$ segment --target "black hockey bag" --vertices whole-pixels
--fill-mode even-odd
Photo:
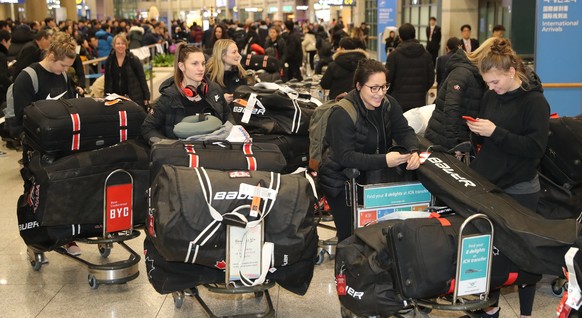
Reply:
[[[430,192],[461,216],[468,217],[478,212],[486,214],[494,223],[496,238],[496,246],[521,269],[532,273],[560,275],[563,264],[563,255],[577,237],[577,224],[575,220],[549,220],[524,207],[476,172],[453,156],[443,153],[433,152],[417,171],[418,178]],[[486,227],[479,230],[487,231]]]
[[[234,93],[234,100],[232,104],[232,109],[233,115],[237,123],[241,125],[250,133],[276,134],[299,135],[308,135],[308,130],[310,119],[314,109],[321,104],[317,99],[313,98],[309,95],[301,95],[291,88],[272,83],[261,82],[252,87],[246,86],[239,86]]]
[[[308,165],[309,155],[309,137],[301,135],[289,135],[267,134],[255,134],[251,135],[253,142],[268,143],[275,144],[280,150],[285,158],[287,166],[280,173],[290,173],[301,167],[305,167]]]
[[[250,143],[231,143],[227,141],[217,141],[195,142],[172,140],[163,140],[152,145],[150,155],[152,180],[164,164],[194,168],[199,167],[204,167],[209,169],[226,170],[232,170],[267,171],[280,172],[284,170],[287,164],[285,158],[278,147],[274,144],[254,142]]]
[[[134,184],[133,191],[133,216],[134,224],[144,224],[147,216],[147,208],[146,191],[149,185],[149,168],[148,147],[145,143],[132,140],[106,148],[74,154],[49,163],[39,151],[33,151],[28,165],[20,171],[25,182],[25,194],[40,226],[49,226],[75,224],[102,224],[104,211],[104,187],[107,176],[116,169],[125,169],[132,175]]]
[[[539,177],[541,192],[540,198],[538,202],[537,213],[548,219],[577,219],[582,213],[582,184],[571,187],[560,186],[540,172]]]
[[[563,117],[550,119],[550,134],[548,138],[548,144],[545,155],[540,164],[540,170],[558,185],[568,188],[582,184],[582,114],[574,117]]]
[[[134,139],[141,136],[140,130],[146,114],[142,107],[132,101],[124,99],[117,99],[113,101],[106,101],[105,99],[80,98],[76,99],[43,100],[34,102],[24,110],[23,126],[26,136],[26,142],[34,149],[58,158],[71,153],[97,149],[113,145],[126,140]]]
[[[315,198],[312,186],[304,175],[282,175],[272,172],[250,171],[232,171],[228,172],[199,168],[194,169],[164,165],[152,183],[151,190],[151,221],[148,221],[148,233],[156,248],[167,261],[194,263],[211,267],[225,260],[226,231],[225,224],[234,220],[242,226],[249,225],[253,222],[264,222],[264,241],[274,243],[274,266],[278,268],[292,264],[302,259],[310,241],[315,235],[314,210]],[[250,206],[256,190],[261,192],[260,214],[253,216],[250,212]],[[242,215],[248,222],[240,223]],[[310,253],[315,257],[317,250],[313,249]],[[260,189],[256,186],[261,184]]]
[[[269,73],[279,72],[280,68],[279,60],[272,56],[265,55],[245,54],[247,55],[242,55],[241,64],[245,69],[249,69],[257,71],[260,70],[264,70]]]
[[[338,244],[335,259],[335,272],[340,304],[360,317],[377,316],[391,316],[407,306],[396,285],[395,264],[390,252],[391,251],[382,230],[401,220],[392,220],[357,229],[353,235]],[[338,275],[345,275],[345,286],[338,285]]]

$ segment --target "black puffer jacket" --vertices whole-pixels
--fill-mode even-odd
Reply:
[[[398,102],[390,96],[384,99],[382,106],[382,119],[384,126],[381,131],[369,120],[367,111],[357,91],[353,89],[345,98],[356,107],[358,115],[355,124],[344,109],[340,107],[335,107],[329,117],[326,134],[326,139],[329,145],[322,157],[322,161],[319,168],[319,183],[327,195],[338,196],[344,189],[344,184],[347,178],[342,172],[346,167],[355,168],[364,171],[387,168],[386,157],[386,152],[392,145],[392,140],[412,151],[418,151],[418,140],[414,132],[403,115],[402,110]],[[379,134],[383,134],[384,144],[370,144],[369,140],[380,140]]]
[[[150,92],[146,80],[145,75],[141,61],[133,54],[128,50],[121,66],[118,66],[116,54],[114,50],[112,50],[107,59],[105,65],[105,76],[104,93],[116,93],[120,95],[127,95],[131,100],[144,107],[144,101],[150,99]]]
[[[487,91],[483,97],[478,117],[488,119],[497,126],[490,137],[477,136],[471,133],[471,141],[476,145],[481,145],[480,150],[475,160],[471,161],[471,167],[500,188],[505,189],[513,185],[531,180],[536,176],[539,163],[545,152],[548,140],[550,107],[544,96],[540,78],[530,70],[528,76],[529,83],[524,83],[519,89],[499,95],[492,91]]]
[[[233,94],[237,87],[238,87],[242,85],[246,85],[247,84],[245,78],[241,76],[237,68],[232,70],[228,70],[224,72],[224,77],[223,79],[225,87],[223,89],[225,94],[226,93]]]
[[[178,139],[173,132],[174,126],[179,123],[186,117],[186,112],[182,100],[183,97],[178,90],[174,82],[174,78],[170,77],[162,83],[159,90],[161,95],[152,106],[152,108],[142,125],[141,132],[145,140],[150,141],[153,136],[162,139]],[[223,123],[229,121],[234,124],[234,119],[230,110],[224,98],[222,90],[218,84],[207,80],[208,86],[208,92],[202,96],[206,103],[212,107],[213,115],[221,119]]]
[[[400,43],[397,48],[390,53],[387,59],[386,67],[388,71],[388,82],[390,86],[388,93],[396,99],[401,105],[404,112],[413,108],[422,106],[426,104],[426,95],[428,91],[433,84],[435,79],[434,67],[431,56],[417,40],[413,39]]]
[[[367,58],[367,54],[364,50],[358,49],[350,50],[339,51],[333,55],[334,62],[330,63],[320,82],[322,88],[330,90],[329,95],[329,99],[335,99],[336,96],[344,92],[348,92],[354,88],[353,79],[355,70],[360,60]]]
[[[446,66],[449,74],[442,85],[437,95],[436,106],[425,133],[425,137],[435,144],[441,145],[449,149],[462,142],[469,140],[470,131],[461,116],[470,116],[476,118],[479,112],[479,108],[480,102],[483,96],[485,86],[477,68],[468,60],[466,53],[462,50],[457,50],[457,52],[451,56]]]

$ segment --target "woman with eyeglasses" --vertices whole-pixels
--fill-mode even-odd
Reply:
[[[241,57],[237,45],[233,40],[227,39],[221,39],[216,42],[213,48],[213,52],[208,61],[207,68],[207,74],[209,79],[217,84],[223,89],[225,101],[229,104],[233,101],[233,94],[237,87],[242,85],[246,85],[244,68],[240,65]]]
[[[342,172],[347,168],[355,168],[360,170],[364,177],[368,171],[392,168],[402,165],[408,170],[414,170],[419,167],[420,161],[417,153],[418,147],[418,140],[414,132],[403,115],[402,110],[398,102],[390,96],[386,95],[387,87],[386,70],[382,63],[374,60],[365,59],[361,61],[354,73],[353,88],[344,98],[347,103],[341,102],[346,105],[336,105],[329,116],[325,138],[329,147],[324,151],[319,169],[319,181],[333,214],[339,242],[351,235],[353,226],[351,222],[351,208],[346,205],[346,194],[344,184],[348,177]],[[393,140],[411,152],[402,154],[396,151],[389,151]],[[355,122],[350,114],[355,110]],[[354,107],[349,112],[343,107]]]
[[[184,118],[205,114],[209,114],[217,118],[224,124],[227,120],[234,124],[234,119],[223,95],[222,89],[215,83],[207,79],[204,74],[206,66],[205,57],[201,49],[194,46],[187,46],[183,43],[179,43],[176,50],[174,65],[174,76],[166,80],[161,84],[159,89],[161,96],[153,103],[152,107],[141,128],[141,133],[145,140],[152,144],[162,139],[178,139],[174,129],[177,124],[182,122]]]

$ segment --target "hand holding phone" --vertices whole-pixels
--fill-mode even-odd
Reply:
[[[462,118],[468,121],[475,122],[478,120],[470,116],[461,116]]]

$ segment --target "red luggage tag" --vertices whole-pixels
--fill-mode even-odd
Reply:
[[[422,152],[419,154],[420,164],[422,164],[428,159],[431,154],[431,152],[425,151],[426,152]]]
[[[261,187],[260,184],[258,184],[256,190],[256,192],[252,200],[251,204],[250,213],[249,215],[252,217],[257,217],[260,211],[260,200],[261,202],[260,191]]]
[[[344,267],[342,266],[341,270],[340,268],[340,273],[337,275],[336,276],[335,280],[336,284],[336,288],[338,296],[344,296],[347,294],[346,291],[347,287],[346,282],[346,277],[344,273],[343,275],[343,271]]]

